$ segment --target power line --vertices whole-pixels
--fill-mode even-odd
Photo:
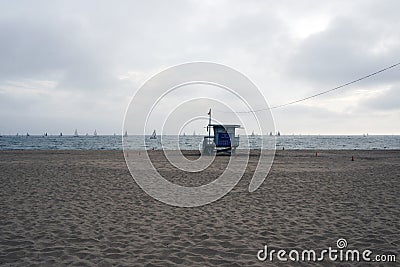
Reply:
[[[318,96],[323,95],[342,88],[355,83],[359,82],[363,80],[371,77],[383,72],[400,65],[400,62],[397,63],[379,70],[367,75],[362,77],[343,84],[330,89],[310,96],[293,101],[283,104],[262,109],[248,111],[236,112],[233,113],[253,113],[262,111],[275,109],[298,103]]]

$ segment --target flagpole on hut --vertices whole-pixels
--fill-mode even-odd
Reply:
[[[208,114],[209,116],[209,124],[207,128],[208,130],[209,137],[210,139],[211,132],[211,128],[210,130],[211,124],[211,107]]]

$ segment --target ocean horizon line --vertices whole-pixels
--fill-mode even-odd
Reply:
[[[109,136],[115,137],[119,136],[124,138],[124,134],[99,134],[95,135],[91,134],[81,134],[77,135],[71,134],[51,134],[47,133],[47,135],[43,134],[29,133],[16,133],[14,134],[0,134],[0,137],[59,137],[111,137]],[[253,135],[251,134],[239,134],[239,136],[258,137],[262,137],[260,136],[267,137],[296,136],[361,136],[365,137],[372,136],[400,136],[400,133],[390,134],[386,133],[382,133],[372,134],[368,133],[362,134],[364,133],[358,134],[337,134],[333,133],[329,134],[308,134],[295,133],[291,134],[284,134],[276,135],[262,134],[264,135],[258,134]],[[203,136],[207,136],[206,132],[205,134],[195,134],[197,135],[189,134],[184,135],[180,134],[159,134],[156,136],[180,136],[184,137]],[[150,136],[153,134],[128,134],[128,136]]]

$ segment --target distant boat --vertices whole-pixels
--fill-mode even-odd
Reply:
[[[62,137],[63,135],[61,131],[59,136]]]
[[[19,136],[19,133],[17,133],[16,136]]]
[[[156,133],[155,129],[150,137],[150,139],[157,139]]]
[[[271,131],[269,134],[269,136],[272,136],[273,135]]]
[[[124,137],[128,137],[128,135],[127,131],[125,131],[124,136]]]
[[[280,136],[281,135],[279,131],[277,132],[277,136]]]
[[[80,136],[78,134],[78,133],[77,129],[76,129],[73,136],[76,137]]]
[[[183,135],[185,138],[186,135],[184,131]]]
[[[48,136],[47,132],[43,135],[46,137]]]
[[[196,132],[194,130],[193,135],[194,136],[196,136]]]
[[[89,136],[89,134],[87,132],[85,136]]]
[[[97,131],[95,130],[93,135],[96,137],[97,135]]]
[[[28,132],[26,135],[28,138],[30,136]]]

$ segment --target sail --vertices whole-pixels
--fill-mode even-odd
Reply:
[[[156,133],[156,131],[154,130],[150,138],[151,139],[156,139],[157,138]]]
[[[78,135],[77,129],[75,129],[74,136],[77,137]]]

